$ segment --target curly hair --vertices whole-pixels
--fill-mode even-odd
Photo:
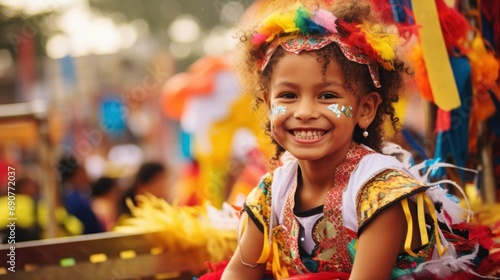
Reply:
[[[355,95],[376,92],[381,96],[381,102],[377,110],[375,118],[367,129],[370,136],[365,139],[362,135],[364,130],[356,125],[353,136],[353,140],[358,143],[364,144],[379,152],[385,139],[384,126],[386,120],[390,123],[395,131],[399,131],[400,125],[393,104],[399,100],[399,95],[405,84],[405,76],[411,76],[412,72],[406,62],[400,57],[393,61],[394,70],[386,70],[381,64],[377,63],[381,88],[376,88],[372,79],[367,65],[354,62],[347,59],[337,44],[333,42],[323,48],[309,52],[315,54],[318,62],[322,64],[322,72],[325,76],[327,68],[331,61],[338,63],[344,75],[344,85]],[[255,102],[254,108],[258,109],[263,102],[264,95],[267,91],[273,71],[273,67],[280,58],[285,54],[285,50],[280,47],[274,52],[265,69],[261,71],[258,62],[262,60],[270,43],[257,46],[253,45],[250,39],[254,31],[242,32],[239,37],[240,42],[236,56],[239,62],[237,68],[242,86],[247,93],[251,93]],[[372,10],[368,2],[362,1],[337,1],[328,8],[318,2],[321,7],[328,9],[340,19],[346,22],[361,23],[365,21],[377,22],[378,14]],[[266,127],[266,133],[277,147],[273,160],[278,160],[285,150],[273,139],[270,129],[270,122],[268,119]],[[271,9],[277,9],[282,4],[276,3]]]

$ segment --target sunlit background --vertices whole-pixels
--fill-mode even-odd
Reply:
[[[176,72],[184,71],[197,59],[205,55],[220,55],[233,48],[236,42],[234,26],[250,3],[246,1],[153,0],[149,1],[121,0],[103,1],[93,0],[0,0],[0,104],[29,103],[30,110],[34,105],[43,117],[49,119],[49,146],[53,157],[68,151],[78,152],[77,142],[83,131],[95,131],[104,132],[100,141],[82,149],[82,157],[88,161],[89,171],[95,178],[101,173],[105,162],[126,163],[136,164],[146,158],[157,158],[175,162],[182,157],[173,144],[177,139],[177,124],[164,117],[158,104],[164,82]],[[36,145],[40,139],[38,133],[26,123],[14,122],[18,129],[12,130],[3,136],[3,152],[15,161],[34,166],[37,159]],[[13,107],[4,107],[2,116],[7,117]],[[103,120],[110,121],[106,127],[102,127]]]

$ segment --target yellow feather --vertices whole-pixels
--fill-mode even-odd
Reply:
[[[285,14],[279,13],[274,13],[270,15],[270,16],[263,20],[263,24],[259,27],[257,31],[268,36],[267,42],[272,41],[276,35],[278,35],[281,33],[291,33],[299,31],[299,30],[295,23],[296,15],[295,9]]]
[[[134,206],[131,201],[127,203],[131,211],[132,216],[124,220],[120,225],[116,227],[114,231],[125,233],[140,233],[153,232],[157,242],[171,253],[190,254],[191,258],[190,266],[194,269],[198,269],[203,266],[206,261],[217,262],[230,258],[237,245],[237,219],[234,211],[226,209],[225,211],[217,210],[209,205],[199,206],[185,206],[171,205],[164,200],[149,194],[137,196],[138,205]],[[214,220],[225,225],[236,224],[229,229],[221,229]],[[210,215],[207,210],[210,206]]]
[[[396,57],[395,47],[398,45],[399,36],[396,34],[387,32],[387,30],[383,30],[382,26],[379,24],[370,25],[366,22],[361,25],[357,26],[365,33],[365,37],[367,41],[373,48],[377,52],[380,57],[379,62],[388,70],[394,70],[393,61]]]

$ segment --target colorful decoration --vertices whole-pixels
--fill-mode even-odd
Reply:
[[[250,96],[242,93],[232,69],[228,57],[205,56],[195,62],[186,73],[179,73],[170,78],[164,85],[162,105],[166,115],[180,121],[183,139],[189,135],[190,153],[190,158],[193,162],[187,164],[188,172],[183,172],[183,176],[178,187],[181,192],[180,203],[200,204],[208,200],[216,207],[220,207],[227,197],[242,200],[237,194],[230,194],[231,190],[241,192],[245,195],[257,182],[259,177],[265,172],[266,158],[270,158],[271,150],[270,141],[264,133],[261,122],[266,119],[262,112],[252,112]],[[253,180],[249,180],[250,173],[257,176]],[[247,168],[254,168],[261,171],[248,171]],[[239,183],[240,176],[247,176]]]
[[[422,50],[422,56],[425,62],[430,86],[433,93],[433,98],[436,105],[440,108],[446,111],[458,108],[461,103],[452,70],[450,64],[441,26],[439,20],[438,11],[436,5],[436,0],[412,0],[412,5],[415,21],[420,26],[419,33],[420,43]]]

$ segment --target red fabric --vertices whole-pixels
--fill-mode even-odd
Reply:
[[[451,118],[450,111],[444,111],[438,108],[436,122],[435,133],[449,131],[451,126]]]
[[[228,264],[230,260],[226,260],[221,262],[213,264],[209,262],[206,262],[207,267],[208,267],[210,272],[207,273],[198,278],[200,280],[220,280],[225,268]]]
[[[497,54],[500,54],[500,1],[496,0],[483,0],[479,3],[481,3],[481,12],[484,17],[488,23],[492,25],[494,39],[495,49]]]
[[[464,223],[460,223],[462,224],[453,225],[453,228],[464,231],[468,231],[468,238],[470,241],[474,241],[478,243],[487,250],[491,250],[495,244],[494,240],[492,238],[493,234],[491,229],[488,227],[480,224]]]
[[[308,279],[315,280],[348,280],[350,276],[350,274],[345,272],[320,272],[318,273],[312,273],[297,275],[288,278],[286,279],[303,280],[310,280]]]
[[[480,265],[476,270],[477,273],[481,275],[492,275],[498,277],[500,277],[500,251],[497,252],[489,255],[486,259],[482,261]]]

